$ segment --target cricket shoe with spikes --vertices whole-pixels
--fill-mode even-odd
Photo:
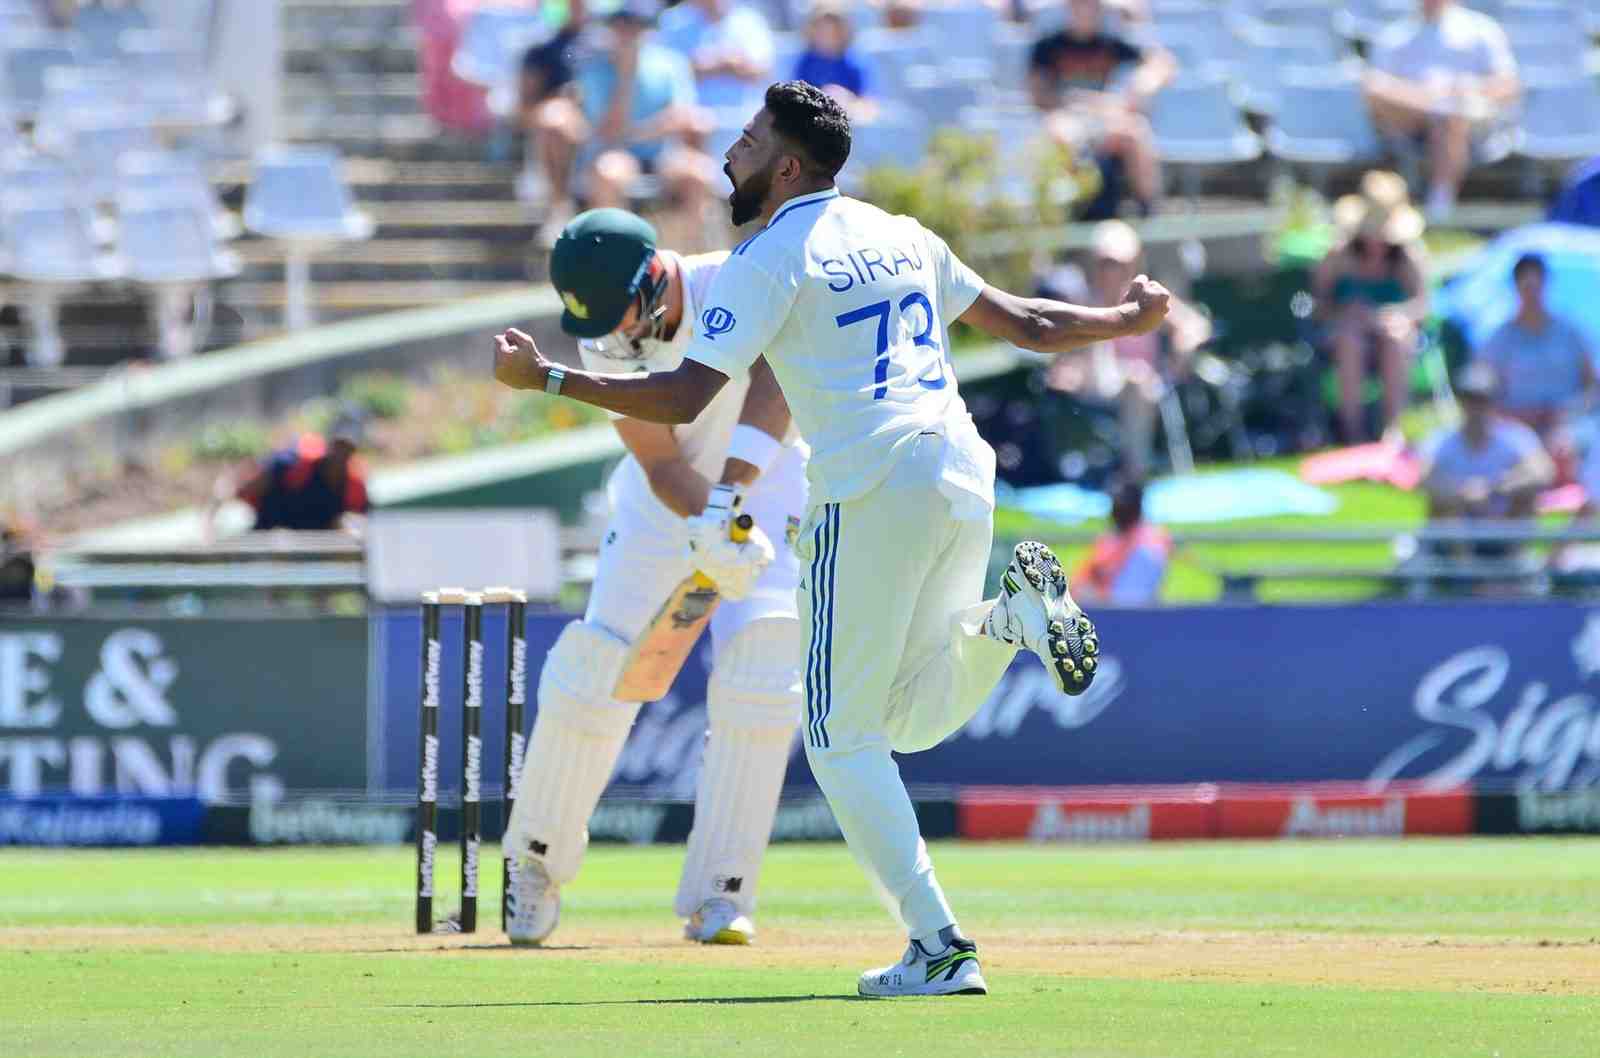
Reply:
[[[923,943],[912,939],[900,963],[863,973],[858,982],[858,993],[863,996],[882,997],[937,995],[984,995],[989,990],[981,974],[975,943],[955,935],[940,951],[931,951]]]
[[[1072,599],[1062,565],[1047,545],[1026,540],[1015,547],[1014,557],[1001,578],[1002,592],[987,618],[983,631],[994,639],[1028,648],[1038,655],[1065,694],[1080,695],[1091,685],[1098,667],[1099,642],[1093,624]]]
[[[550,936],[558,924],[560,905],[559,888],[549,877],[541,861],[525,856],[514,864],[506,904],[506,930],[510,943],[515,946],[537,946]]]
[[[751,944],[756,933],[752,921],[729,900],[721,898],[706,900],[686,921],[684,932],[686,939],[706,944],[745,945]]]

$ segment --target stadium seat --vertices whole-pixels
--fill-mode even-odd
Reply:
[[[1323,0],[1244,0],[1234,6],[1255,22],[1275,27],[1330,33],[1338,32],[1338,16],[1341,5],[1328,3]]]
[[[1583,42],[1587,34],[1582,11],[1569,3],[1549,2],[1536,3],[1521,1],[1502,5],[1495,16],[1515,48],[1519,44],[1561,37]]]
[[[1512,49],[1517,61],[1519,74],[1525,82],[1544,81],[1564,81],[1593,71],[1590,67],[1590,50],[1585,37],[1568,35],[1521,38],[1512,42]]]
[[[75,65],[80,61],[72,38],[61,34],[35,34],[8,40],[3,55],[5,79],[4,97],[13,112],[20,118],[30,119],[37,113],[45,94],[46,72],[52,68]]]
[[[62,208],[87,208],[90,204],[88,194],[80,187],[77,170],[63,159],[36,153],[23,153],[14,156],[0,172],[0,212],[9,213],[19,208],[36,208],[47,205]]]
[[[1266,144],[1269,151],[1282,161],[1311,166],[1343,166],[1375,161],[1382,155],[1382,143],[1368,111],[1359,83],[1342,76],[1324,80],[1306,79],[1292,73],[1283,83],[1276,120],[1266,130]]]
[[[1001,29],[995,38],[993,60],[993,85],[1000,96],[1014,97],[1012,101],[1026,101],[1030,60],[1035,40],[1033,34],[1023,28],[1007,26]]]
[[[286,243],[286,321],[291,330],[307,326],[311,321],[309,258],[316,248],[335,242],[370,239],[375,227],[370,217],[354,208],[340,170],[340,155],[330,148],[272,146],[257,153],[254,179],[246,195],[244,217],[246,229]]]
[[[123,34],[128,31],[150,29],[150,21],[143,8],[137,4],[125,4],[113,7],[101,4],[79,8],[71,27],[80,39],[84,56],[87,60],[100,62],[113,61],[121,55]]]
[[[125,264],[126,277],[149,290],[158,331],[160,355],[168,359],[190,356],[197,346],[196,323],[210,319],[208,283],[239,274],[240,264],[237,256],[220,248],[216,242],[211,214],[204,202],[182,202],[160,196],[146,200],[133,195],[119,198],[119,256]]]
[[[72,289],[83,284],[120,278],[120,263],[97,250],[88,213],[83,209],[50,201],[31,202],[21,201],[6,210],[5,225],[9,271],[22,285],[21,310],[29,325],[30,337],[25,355],[30,366],[57,367],[65,360],[66,350],[60,334],[60,303]]]
[[[1199,175],[1193,167],[1221,165],[1252,160],[1261,155],[1261,141],[1246,125],[1224,80],[1204,77],[1183,78],[1163,89],[1149,102],[1148,115],[1158,150],[1164,164],[1191,167],[1184,175],[1188,184]]]
[[[118,184],[118,163],[125,154],[152,150],[157,145],[151,127],[141,120],[130,120],[120,114],[104,115],[87,114],[73,124],[69,159],[79,172],[79,182],[94,203],[108,202],[115,198]]]
[[[1,39],[10,40],[20,36],[43,31],[47,28],[40,10],[31,0],[0,0],[0,32],[6,35]]]
[[[878,94],[893,99],[904,95],[906,71],[912,67],[938,63],[938,53],[931,37],[919,31],[879,29],[861,32],[856,38],[855,49],[861,57],[876,85]]]
[[[1205,4],[1193,4],[1183,8],[1175,7],[1165,10],[1153,21],[1153,34],[1156,41],[1174,54],[1186,75],[1201,76],[1231,76],[1240,63],[1242,46],[1239,38],[1216,8]]]
[[[1585,25],[1586,32],[1589,37],[1600,37],[1600,0],[1575,0],[1578,6]]]
[[[922,114],[904,105],[885,102],[871,120],[854,124],[852,131],[852,146],[849,164],[841,175],[848,186],[858,188],[870,168],[885,165],[914,167],[921,163],[932,130],[930,124]]]
[[[230,121],[236,110],[232,100],[218,89],[205,53],[189,42],[156,30],[128,30],[121,37],[123,65],[135,79],[135,102],[150,121],[159,125],[183,129],[214,127]]]
[[[1522,136],[1518,152],[1525,157],[1541,161],[1573,161],[1600,154],[1600,125],[1595,121],[1600,112],[1600,90],[1590,79],[1575,77],[1563,82],[1530,83],[1526,91],[1521,122]]]
[[[980,0],[959,0],[953,3],[923,7],[919,29],[930,36],[942,59],[981,64],[986,68],[992,65],[993,58],[991,45],[1001,21],[995,9]]]
[[[916,66],[905,70],[902,101],[908,106],[922,115],[924,121],[935,126],[946,124],[952,115],[967,107],[977,104],[982,93],[979,86],[985,82],[954,77],[938,66]]]
[[[56,66],[46,70],[43,79],[44,90],[35,118],[34,139],[39,148],[60,153],[70,149],[74,125],[90,114],[102,120],[112,117],[129,118],[133,111],[134,81],[126,72],[115,66]]]
[[[1278,113],[1284,80],[1294,76],[1304,79],[1334,79],[1341,76],[1341,68],[1348,72],[1351,59],[1340,41],[1331,35],[1315,31],[1293,32],[1269,30],[1249,33],[1242,45],[1244,53],[1234,78],[1241,104],[1250,112],[1270,116]]]
[[[1416,8],[1414,0],[1343,0],[1342,9],[1335,11],[1333,26],[1344,36],[1350,39],[1362,41],[1372,41],[1389,27],[1403,22],[1414,15]]]
[[[232,240],[240,234],[240,225],[237,219],[223,207],[207,175],[204,163],[196,156],[182,151],[159,151],[127,152],[118,161],[116,195],[120,211],[129,203],[165,202],[194,205],[205,210],[211,218],[213,235],[220,240]]]

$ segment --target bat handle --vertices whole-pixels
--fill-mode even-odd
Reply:
[[[729,527],[729,537],[733,542],[741,543],[748,539],[754,524],[753,517],[746,512],[733,520]],[[708,589],[716,587],[714,581],[702,572],[696,571],[694,575],[694,581],[697,587],[703,589]]]

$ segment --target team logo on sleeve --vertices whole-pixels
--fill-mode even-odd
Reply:
[[[561,299],[570,313],[578,319],[587,319],[589,314],[587,307],[572,291],[563,291],[561,295]]]
[[[708,309],[702,314],[701,321],[704,336],[709,339],[713,339],[718,335],[727,333],[733,329],[737,321],[731,312],[724,308],[717,306]]]

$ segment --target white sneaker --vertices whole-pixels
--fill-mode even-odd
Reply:
[[[755,933],[752,921],[741,913],[731,901],[721,898],[715,898],[706,901],[693,913],[685,924],[684,933],[686,939],[707,944],[746,945],[753,941]]]
[[[1061,691],[1069,695],[1079,695],[1090,687],[1098,666],[1099,643],[1092,623],[1075,603],[1068,590],[1066,575],[1057,557],[1042,543],[1026,540],[1015,547],[1014,557],[1001,578],[1002,592],[985,622],[984,633],[1003,642],[1023,646],[1037,654],[1056,680]]]
[[[551,881],[542,863],[535,859],[524,857],[514,864],[507,899],[506,931],[511,944],[518,946],[536,946],[549,937],[558,923],[560,906],[559,887]]]
[[[902,960],[897,964],[863,973],[858,982],[858,993],[863,996],[884,997],[930,995],[984,995],[989,991],[982,976],[974,942],[956,936],[941,951],[931,952],[918,941],[912,939]]]

